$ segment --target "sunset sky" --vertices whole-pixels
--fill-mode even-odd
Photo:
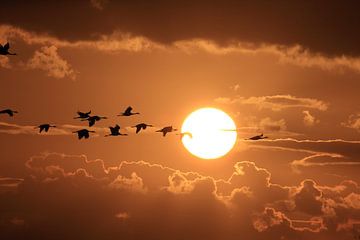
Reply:
[[[12,117],[0,114],[0,239],[160,239],[199,240],[266,239],[347,240],[360,238],[360,20],[358,1],[320,1],[152,1],[136,0],[22,1],[18,0],[0,4],[0,44],[10,43],[10,49],[16,56],[0,56],[0,110],[9,108],[20,112]],[[189,153],[177,135],[170,133],[165,137],[154,131],[171,125],[179,129],[189,113],[204,107],[213,107],[226,112],[235,122],[237,129],[237,141],[233,149],[223,157],[211,160],[201,159]],[[91,111],[96,115],[109,117],[89,128],[86,123],[74,118],[77,111]],[[79,140],[73,132],[83,128],[95,130],[89,139]],[[126,137],[104,137],[115,124],[119,124]],[[35,127],[45,122],[58,126],[40,135]],[[142,122],[155,125],[136,135],[132,126]],[[141,114],[128,117],[117,116],[129,106]],[[262,133],[270,138],[257,141],[244,140]]]

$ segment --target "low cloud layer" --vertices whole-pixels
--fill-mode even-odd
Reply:
[[[71,239],[79,237],[95,237],[103,239],[115,239],[119,237],[127,239],[137,239],[155,235],[159,239],[235,239],[246,236],[245,239],[337,239],[341,236],[345,239],[352,239],[355,233],[349,230],[349,226],[360,219],[357,201],[360,192],[359,187],[355,182],[347,181],[332,187],[318,185],[312,180],[305,180],[297,186],[283,186],[271,183],[271,174],[266,169],[257,167],[253,162],[239,162],[235,164],[233,174],[227,179],[216,179],[193,172],[186,172],[160,165],[142,161],[134,162],[123,162],[118,166],[106,166],[102,160],[89,160],[83,155],[70,155],[54,153],[36,155],[25,163],[30,175],[10,186],[17,191],[8,191],[0,193],[1,206],[8,206],[9,201],[18,203],[7,209],[6,214],[1,214],[0,235],[5,238],[15,238],[25,234],[29,238],[35,238],[46,233]],[[88,227],[83,231],[77,231],[84,225]]]

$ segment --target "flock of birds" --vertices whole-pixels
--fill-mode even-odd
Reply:
[[[77,111],[78,116],[73,119],[79,119],[82,121],[88,121],[89,128],[90,127],[94,126],[96,122],[100,121],[102,119],[107,119],[107,117],[100,116],[94,115],[90,115],[92,111],[86,112]],[[114,127],[109,127],[111,133],[104,137],[113,136],[126,136],[129,134],[121,133],[120,131],[120,127],[117,123]],[[72,133],[77,133],[79,139],[85,138],[85,139],[89,138],[90,134],[96,132],[91,130],[85,129],[81,129]],[[0,44],[0,55],[16,55],[16,53],[9,52],[10,45],[8,41],[4,46]],[[136,129],[136,135],[142,130],[144,130],[148,127],[154,127],[153,125],[144,123],[140,123],[131,127]],[[57,126],[46,123],[38,126],[35,128],[39,128],[39,133],[48,132],[50,128],[54,128]],[[138,112],[132,112],[132,106],[128,106],[124,112],[117,116],[124,116],[128,117],[134,115],[141,114]],[[155,132],[161,132],[165,138],[167,133],[177,131],[177,129],[170,126],[165,127]],[[5,109],[0,111],[0,114],[7,114],[12,117],[19,112],[11,109]],[[188,135],[192,137],[191,133],[180,133],[181,136]]]
[[[95,123],[103,119],[107,119],[107,117],[95,115],[91,115],[91,111],[85,112],[78,111],[77,114],[78,116],[74,117],[74,119],[79,119],[82,121],[88,121],[88,126],[91,127],[95,125]],[[85,128],[72,132],[77,134],[78,139],[88,139],[91,133],[95,133],[95,131],[86,129]],[[128,134],[120,132],[120,127],[117,123],[114,127],[109,127],[110,132],[107,136],[106,134],[105,137],[114,136],[127,136]],[[0,44],[0,55],[16,55],[16,53],[9,52],[10,45],[8,41],[4,46]],[[133,112],[131,105],[125,109],[125,111],[116,116],[121,116],[128,117],[140,114],[139,112]],[[145,130],[149,127],[154,127],[153,125],[144,123],[140,123],[131,127],[136,129],[136,134],[138,134],[141,130]],[[57,126],[45,123],[35,127],[39,129],[39,133],[48,132],[50,128],[54,128]],[[164,138],[169,132],[174,132],[178,130],[172,126],[167,126],[160,129],[155,132],[161,132]],[[11,109],[5,109],[0,111],[0,114],[7,114],[12,117],[19,112]],[[259,140],[263,139],[268,138],[262,134],[261,135],[257,135],[245,140]],[[183,132],[183,133],[176,134],[181,136],[181,138],[187,135],[191,138],[194,136],[189,132]],[[237,131],[235,130],[229,130],[232,131]]]
[[[80,119],[80,121],[88,121],[88,126],[90,127],[94,126],[96,122],[100,121],[102,119],[107,119],[107,117],[95,115],[91,115],[91,111],[85,112],[78,111],[77,114],[78,116],[74,117],[74,119]],[[128,136],[128,134],[120,132],[121,127],[117,124],[109,127],[110,133],[104,136],[106,137],[113,136]],[[95,133],[95,131],[86,129],[85,128],[72,132],[77,134],[79,139],[85,138],[86,139],[90,137],[90,133]],[[154,127],[153,125],[145,123],[138,123],[130,128],[136,128],[135,133],[138,134],[141,130],[145,130],[149,127]],[[34,128],[39,128],[39,133],[48,132],[50,128],[55,128],[56,126],[48,123],[44,123]],[[161,132],[164,138],[169,132],[174,132],[178,130],[172,126],[167,126],[160,129],[155,132]],[[128,117],[134,115],[141,114],[138,112],[132,112],[133,108],[130,106],[125,109],[125,111],[117,116],[123,116]],[[12,117],[19,112],[11,109],[5,109],[0,111],[0,114],[6,114]],[[269,138],[261,134],[249,138],[244,140],[259,140]],[[184,132],[177,134],[182,138],[187,135],[192,139],[192,133],[188,132]],[[228,131],[237,131],[235,130],[225,130]]]
[[[77,114],[78,116],[74,117],[74,119],[80,119],[80,121],[87,121],[89,127],[94,126],[96,122],[100,121],[102,119],[107,119],[107,117],[95,115],[91,115],[91,111],[85,112],[78,111]],[[120,132],[120,127],[117,123],[114,127],[109,127],[110,133],[104,136],[106,137],[111,136],[127,136],[128,134]],[[85,138],[86,139],[90,137],[90,133],[95,133],[95,131],[86,129],[85,128],[72,132],[77,134],[79,139]],[[153,125],[144,123],[138,123],[130,128],[136,128],[135,134],[138,134],[141,130],[145,130],[149,127],[154,127]],[[54,128],[57,126],[45,123],[35,127],[39,129],[39,133],[48,132],[50,128]],[[164,137],[170,132],[174,132],[178,130],[172,126],[167,126],[160,129],[155,132],[161,132]],[[134,115],[141,114],[138,112],[132,112],[132,107],[130,106],[125,109],[125,111],[116,116],[123,116],[128,117]],[[0,111],[0,114],[6,114],[11,117],[12,117],[19,112],[11,109],[5,109]],[[182,137],[186,135],[192,137],[191,133],[187,132],[178,134]]]

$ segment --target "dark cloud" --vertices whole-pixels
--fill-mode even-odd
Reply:
[[[145,162],[124,162],[118,167],[106,167],[102,160],[89,160],[84,156],[49,153],[33,157],[26,163],[30,174],[24,179],[3,179],[15,183],[17,191],[0,192],[0,205],[2,209],[0,216],[0,234],[1,238],[22,239],[60,239],[76,239],[80,238],[97,239],[141,239],[145,238],[168,239],[235,239],[246,236],[245,239],[309,239],[316,237],[336,240],[340,236],[350,236],[352,224],[360,218],[359,209],[359,186],[349,180],[334,187],[318,186],[311,180],[303,181],[299,186],[287,187],[271,183],[271,174],[266,169],[257,167],[253,162],[237,162],[233,175],[228,180],[216,179],[193,172],[184,172],[157,164],[152,164]],[[281,209],[279,202],[293,202],[293,208]],[[302,220],[296,219],[298,214],[306,214],[307,218]],[[163,179],[154,183],[153,178]]]
[[[313,216],[320,215],[322,214],[322,204],[323,206],[321,199],[320,199],[322,195],[321,190],[317,189],[316,184],[314,181],[310,180],[306,180],[301,183],[301,187],[298,193],[294,196],[296,207],[296,209],[302,212],[307,213]]]
[[[300,44],[317,52],[340,55],[360,55],[360,50],[358,44],[360,36],[356,28],[360,21],[360,17],[357,12],[359,5],[358,1],[350,1],[345,4],[337,1],[286,2],[280,1],[274,1],[266,3],[262,1],[222,1],[216,0],[204,2],[152,1],[108,1],[105,7],[100,1],[92,1],[84,0],[75,2],[71,1],[33,1],[29,2],[20,0],[1,6],[1,22],[17,25],[35,31],[48,32],[64,39],[90,39],[97,33],[108,34],[117,29],[123,31],[146,36],[156,41],[167,43],[182,39],[201,38],[212,39],[220,43],[235,40],[258,43],[271,43],[287,45]]]

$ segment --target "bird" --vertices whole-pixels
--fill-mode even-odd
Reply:
[[[86,119],[90,117],[91,111],[91,110],[88,112],[83,112],[79,111],[77,112],[78,116],[79,117],[74,117],[74,119],[80,119],[78,118],[82,119]]]
[[[42,124],[34,128],[39,128],[39,133],[40,133],[44,130],[46,132],[48,132],[49,128],[53,127],[57,127],[54,125],[46,124]]]
[[[0,43],[0,55],[18,55],[15,53],[11,53],[8,51],[10,47],[10,45],[8,41],[3,47]]]
[[[144,130],[148,127],[154,127],[153,125],[142,123],[140,123],[134,126],[132,126],[132,128],[136,128],[136,134],[137,134],[142,130]]]
[[[120,127],[117,123],[114,127],[109,127],[110,131],[110,134],[106,135],[105,136],[105,137],[112,136],[126,136],[129,134],[124,134],[120,133]]]
[[[181,133],[175,135],[179,135],[181,140],[183,139],[183,137],[187,135],[188,136],[190,137],[188,138],[193,138],[193,135],[189,132],[185,132]]]
[[[156,131],[157,132],[161,132],[163,133],[163,137],[165,137],[167,133],[175,131],[177,131],[177,129],[176,129],[171,126],[166,126],[168,127],[165,127],[161,129]]]
[[[89,123],[89,127],[93,126],[96,122],[101,120],[102,119],[107,119],[107,117],[103,117],[95,115],[96,116],[90,116],[86,119],[82,119],[81,121],[88,121]]]
[[[139,112],[132,112],[132,108],[133,109],[131,106],[127,107],[125,111],[122,113],[116,116],[129,116],[133,115],[140,114]]]
[[[2,110],[1,109],[0,114],[7,114],[11,117],[15,116],[14,115],[14,113],[18,113],[19,112],[14,110],[8,109],[4,109],[6,110]]]
[[[267,136],[263,136],[263,132],[262,134],[254,136],[248,139],[245,140],[259,140],[269,138]]]
[[[75,131],[72,133],[76,133],[78,134],[78,138],[79,140],[83,138],[88,139],[89,137],[89,133],[95,133],[95,131],[91,131],[86,129],[82,129],[80,130]]]

